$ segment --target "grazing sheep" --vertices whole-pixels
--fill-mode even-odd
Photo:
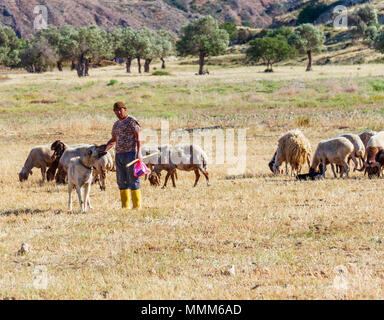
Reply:
[[[327,164],[331,164],[332,170],[334,174],[335,178],[337,178],[333,164],[342,166],[343,170],[341,175],[345,172],[347,178],[349,177],[348,173],[349,169],[347,161],[349,156],[354,152],[354,147],[352,143],[346,138],[342,137],[338,137],[327,140],[320,141],[315,152],[310,169],[310,173],[314,173],[321,163],[322,174],[324,178]]]
[[[28,179],[29,175],[32,175],[32,168],[41,168],[42,180],[44,182],[46,178],[46,169],[50,166],[53,161],[52,159],[53,153],[50,149],[50,145],[45,145],[43,146],[37,146],[32,148],[24,164],[24,165],[19,174],[19,178],[20,182]]]
[[[384,149],[384,131],[382,131],[380,132],[370,138],[367,144],[365,156],[364,166],[358,171],[362,171],[364,170],[369,173],[367,174],[373,176],[376,172],[375,166],[376,167],[380,167],[380,163],[376,161],[376,157],[379,152]]]
[[[151,173],[149,178],[151,185],[159,185],[159,175],[162,170],[166,170],[167,172],[163,188],[165,188],[170,175],[172,178],[173,187],[176,187],[174,179],[172,175],[177,169],[184,171],[195,171],[195,180],[194,187],[196,187],[200,177],[200,171],[202,172],[206,179],[208,187],[210,185],[209,176],[206,167],[208,162],[208,158],[206,154],[199,146],[191,144],[181,144],[174,147],[166,146],[163,148],[160,155],[161,159],[160,163],[155,165]]]
[[[359,136],[363,143],[365,148],[367,147],[367,144],[370,138],[376,134],[378,133],[376,131],[368,130],[360,134],[359,135]]]
[[[361,170],[358,171],[363,171],[364,169],[364,175],[368,174],[369,179],[371,179],[376,176],[379,178],[382,173],[384,166],[384,150],[380,150],[377,154],[375,158],[375,160],[379,164],[371,167],[367,166]]]
[[[365,158],[369,165],[370,164],[375,162],[375,158],[377,153],[384,148],[384,131],[379,132],[370,138],[367,144]]]
[[[287,165],[290,164],[292,169],[292,173],[297,175],[301,170],[302,166],[307,162],[308,166],[310,166],[311,148],[310,142],[308,140],[300,130],[296,129],[297,130],[291,130],[289,131],[279,139],[275,157],[274,156],[273,171],[276,175],[279,171],[279,168],[284,161],[286,164],[286,174],[288,174],[288,170]]]
[[[363,165],[365,152],[365,147],[359,135],[353,134],[343,134],[345,135],[340,135],[340,137],[344,137],[348,139],[353,145],[354,147],[354,151],[350,156],[348,160],[349,165],[351,158],[354,163],[355,166],[354,171],[356,171],[358,166],[357,158],[362,166]]]
[[[93,146],[86,149],[84,153],[83,151],[80,156],[76,157],[70,159],[68,167],[68,188],[69,198],[68,205],[69,211],[72,211],[72,191],[75,187],[79,198],[80,209],[83,213],[87,211],[87,206],[92,209],[90,198],[90,189],[93,177],[93,168],[101,155],[107,154],[101,150],[105,150],[105,146],[97,147],[99,146]]]
[[[171,146],[169,144],[165,144],[163,145],[156,146],[150,145],[146,145],[141,148],[142,152],[142,156],[144,157],[151,154],[157,153],[157,154],[143,160],[143,161],[146,165],[151,171],[152,172],[155,165],[157,164],[161,164],[163,158],[163,162],[168,163],[169,161],[170,154],[170,150]],[[161,173],[159,172],[155,179],[154,177],[153,184],[151,185],[156,185],[156,186],[160,185],[160,181]],[[177,175],[176,170],[171,174],[172,182],[176,178],[177,180]],[[147,179],[147,175],[145,175],[145,180]]]

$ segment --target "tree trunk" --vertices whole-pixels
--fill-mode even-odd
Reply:
[[[88,74],[89,69],[89,65],[90,63],[89,59],[86,59],[85,62],[85,69],[84,76],[89,76],[89,72]]]
[[[204,61],[205,57],[204,53],[200,53],[199,58],[199,75],[203,75]]]
[[[137,57],[138,67],[138,72],[141,73],[141,64],[140,57]]]
[[[150,71],[150,64],[152,60],[153,59],[145,59],[144,70],[144,72],[149,73]]]
[[[75,61],[72,61],[71,66],[71,71],[75,70],[76,69],[76,65]]]
[[[81,56],[77,64],[77,73],[79,77],[83,77],[86,76],[87,71],[86,68],[86,59],[82,56]]]
[[[131,58],[127,58],[126,61],[126,69],[127,73],[131,73],[131,60],[132,62]]]
[[[62,61],[58,61],[57,63],[57,67],[60,72],[64,71],[63,70],[62,65]]]
[[[162,64],[161,68],[163,69],[167,68],[166,67],[165,61],[163,57],[161,57]]]
[[[311,50],[308,50],[307,52],[308,58],[309,62],[308,60],[308,65],[306,71],[312,71],[312,54]]]

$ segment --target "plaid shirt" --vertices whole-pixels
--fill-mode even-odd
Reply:
[[[112,130],[112,135],[116,140],[116,148],[115,146],[116,153],[132,152],[136,152],[136,139],[134,133],[140,131],[141,128],[137,120],[133,116],[129,116],[123,120],[117,120],[114,124]]]

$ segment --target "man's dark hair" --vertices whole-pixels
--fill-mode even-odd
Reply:
[[[116,102],[113,107],[114,110],[123,108],[126,109],[126,107],[124,103],[120,101],[118,102]]]

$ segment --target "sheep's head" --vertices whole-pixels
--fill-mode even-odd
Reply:
[[[272,173],[274,173],[274,171],[273,167],[275,163],[275,159],[276,155],[277,152],[275,152],[273,157],[269,163],[268,165]]]
[[[155,186],[159,186],[160,184],[160,179],[159,175],[155,172],[151,172],[148,178],[150,182],[150,185]]]
[[[29,171],[29,172],[24,168],[20,171],[19,176],[19,181],[22,182],[28,180],[29,175],[32,175],[32,171]]]
[[[56,159],[62,158],[61,157],[64,152],[66,148],[65,144],[59,140],[56,140],[51,146],[51,150],[55,151],[51,158],[52,162],[53,161]]]
[[[366,166],[366,171],[368,174],[369,179],[371,179],[375,177],[376,175],[376,177],[380,177],[380,166],[368,166],[367,168]]]

